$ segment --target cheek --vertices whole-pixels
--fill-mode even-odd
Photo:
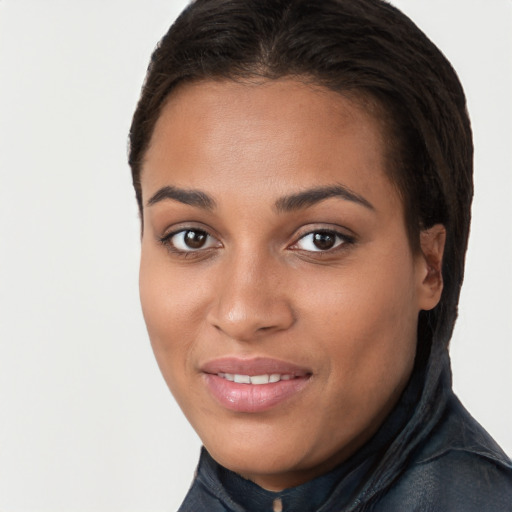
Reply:
[[[318,323],[326,328],[337,325],[343,333],[346,329],[355,335],[359,329],[362,335],[369,329],[376,329],[375,336],[382,329],[399,329],[404,323],[408,325],[411,319],[415,320],[418,315],[413,261],[406,252],[396,251],[396,254],[390,254],[385,257],[362,257],[335,272],[328,268],[322,274],[313,269],[315,275],[303,277],[300,287],[301,308],[304,315],[318,318]]]
[[[143,245],[139,278],[139,286],[142,309],[149,336],[154,353],[163,375],[170,387],[189,370],[190,356],[192,348],[191,340],[196,339],[196,332],[201,324],[198,312],[200,308],[201,298],[197,286],[189,281],[179,269],[171,270],[169,265],[161,255],[154,255],[151,250],[145,250]]]
[[[412,368],[416,346],[417,312],[412,261],[399,255],[395,258],[389,258],[385,266],[380,258],[373,266],[364,262],[356,269],[354,265],[349,272],[340,274],[339,279],[332,281],[327,274],[324,280],[310,280],[301,293],[307,299],[304,304],[303,315],[305,327],[313,328],[310,335],[316,338],[330,356],[331,378],[343,389],[347,389],[347,400],[351,395],[357,401],[361,396],[385,393],[400,385],[408,376]]]

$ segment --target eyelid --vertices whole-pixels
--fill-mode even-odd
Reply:
[[[166,249],[175,254],[180,255],[198,255],[223,246],[219,236],[208,226],[185,222],[169,227],[163,235],[157,236],[157,241],[163,245]],[[297,231],[294,237],[294,242],[287,246],[287,249],[299,251],[312,254],[321,254],[334,253],[347,247],[344,246],[353,245],[356,241],[356,236],[353,234],[348,234],[347,231],[353,232],[348,228],[327,224],[313,225],[304,226]],[[189,231],[204,232],[209,239],[208,246],[196,248],[181,248],[171,241],[175,236]],[[313,249],[303,248],[299,246],[299,242],[309,236],[317,233],[328,233],[334,235],[337,239],[335,244],[332,248],[324,249],[319,248]]]
[[[292,244],[288,246],[289,249],[301,251],[309,253],[316,253],[320,254],[333,253],[343,248],[348,245],[353,245],[356,241],[356,237],[353,235],[345,233],[349,229],[342,230],[341,228],[330,225],[320,225],[318,226],[309,226],[296,235],[295,240]],[[334,235],[337,239],[336,244],[331,248],[322,250],[318,248],[315,250],[306,249],[298,247],[298,243],[307,237],[319,233],[329,233]]]
[[[175,254],[182,255],[188,255],[207,252],[212,249],[222,247],[222,243],[220,241],[218,236],[212,234],[212,230],[205,226],[198,226],[197,224],[183,223],[170,229],[169,229],[162,235],[157,237],[159,243],[166,247],[166,249]],[[181,233],[185,233],[188,232],[200,232],[205,233],[210,241],[209,247],[200,247],[196,249],[192,248],[180,248],[176,246],[176,243],[173,243],[172,239]]]

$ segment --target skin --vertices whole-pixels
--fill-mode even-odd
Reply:
[[[415,355],[418,311],[435,307],[442,291],[441,264],[445,232],[441,225],[421,233],[421,251],[413,251],[406,232],[402,202],[386,174],[386,145],[381,122],[355,101],[325,89],[285,79],[254,84],[229,81],[203,82],[181,86],[167,101],[158,120],[143,166],[142,187],[144,205],[140,289],[143,311],[154,353],[168,386],[209,452],[221,464],[272,491],[297,485],[328,471],[353,453],[373,435],[397,401],[410,376]],[[208,360],[223,357],[270,357],[306,368],[312,373],[304,389],[278,406],[258,414],[229,411],[212,398],[200,369]],[[308,189],[341,185],[369,204],[336,196],[287,211],[275,207],[280,198]],[[211,210],[167,198],[148,204],[153,195],[166,185],[205,193],[216,203]],[[208,233],[203,246],[193,250],[184,245],[182,235],[168,235],[186,229]],[[332,249],[320,250],[313,242],[313,233],[329,229],[335,243]]]

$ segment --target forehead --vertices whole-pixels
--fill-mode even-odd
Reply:
[[[163,107],[153,133],[143,166],[142,179],[143,197],[148,198],[152,191],[169,183],[190,188],[219,189],[220,185],[233,184],[241,188],[245,185],[253,190],[265,191],[270,179],[277,188],[302,188],[340,183],[350,188],[357,188],[357,193],[372,195],[383,187],[392,188],[385,171],[387,159],[383,124],[379,117],[377,108],[370,101],[364,102],[359,98],[345,96],[323,87],[310,85],[290,79],[257,82],[213,81],[184,84],[172,93]]]

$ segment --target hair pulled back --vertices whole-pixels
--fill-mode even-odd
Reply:
[[[195,0],[184,10],[154,51],[131,127],[129,158],[136,195],[141,213],[143,208],[140,180],[144,159],[157,120],[165,100],[178,84],[192,81],[225,79],[238,80],[255,78],[274,79],[289,77],[323,86],[343,94],[355,94],[376,102],[389,118],[390,143],[392,156],[388,171],[404,202],[407,227],[412,247],[418,248],[419,232],[438,223],[444,224],[448,232],[443,263],[444,290],[439,304],[434,310],[420,313],[418,333],[420,358],[425,359],[430,351],[432,338],[436,339],[437,350],[446,349],[455,322],[468,238],[472,195],[472,138],[463,89],[450,63],[413,22],[395,8],[381,0]]]

